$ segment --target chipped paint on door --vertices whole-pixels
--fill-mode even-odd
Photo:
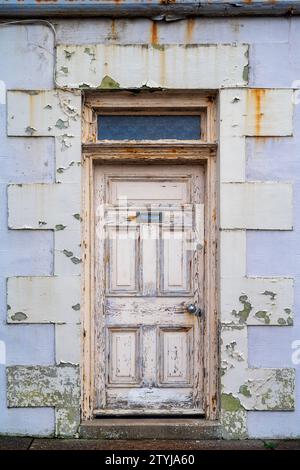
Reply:
[[[123,412],[155,413],[159,410],[166,413],[203,413],[202,367],[203,343],[203,321],[201,317],[187,312],[188,304],[196,304],[198,309],[203,309],[203,246],[200,242],[203,238],[204,223],[203,214],[204,190],[203,167],[199,166],[168,166],[168,170],[161,166],[137,166],[118,167],[100,165],[95,171],[96,196],[96,264],[105,264],[104,278],[97,277],[96,324],[98,316],[103,316],[103,326],[95,338],[99,344],[104,336],[106,344],[98,345],[98,363],[102,361],[102,367],[96,367],[96,413]],[[201,206],[198,212],[197,228],[195,223],[196,206]],[[103,293],[98,283],[104,283]],[[105,232],[105,240],[100,239]]]

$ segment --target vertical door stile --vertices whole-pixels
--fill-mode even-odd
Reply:
[[[198,175],[193,175],[192,180],[192,192],[193,210],[194,238],[193,242],[194,246],[193,255],[193,263],[194,267],[193,272],[194,303],[203,310],[203,304],[204,274],[203,270],[204,254],[204,206],[203,202],[204,198],[204,192],[203,183],[201,186]],[[202,394],[203,390],[203,333],[204,311],[201,316],[196,317],[195,323],[194,344],[194,352],[193,356],[194,364],[194,378],[193,399],[195,407],[199,407],[203,400]]]
[[[95,256],[96,260],[95,267],[95,283],[96,287],[95,308],[95,333],[94,331],[96,353],[95,362],[95,400],[98,408],[105,408],[105,386],[106,364],[105,356],[106,352],[105,325],[105,303],[106,277],[106,271],[108,263],[105,254],[106,238],[105,215],[105,179],[103,174],[97,172],[96,181],[94,185],[95,191],[94,200],[95,198],[95,235],[94,239],[95,247]]]

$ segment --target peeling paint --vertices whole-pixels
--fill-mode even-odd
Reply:
[[[236,349],[237,345],[236,341],[231,341],[230,343],[225,346],[227,352],[229,357],[231,357],[236,360],[239,361],[244,361],[244,359],[241,353],[239,353]]]
[[[65,129],[69,127],[69,121],[67,120],[58,119],[55,124],[55,128],[56,127],[60,129]]]
[[[221,406],[222,410],[227,411],[233,412],[238,411],[243,408],[238,398],[233,396],[231,393],[227,394],[223,393],[221,396]]]
[[[71,58],[74,53],[75,52],[71,52],[65,49],[64,50],[65,58],[67,59],[71,59]]]
[[[295,373],[294,369],[285,368],[285,369],[254,369],[249,368],[247,371],[247,378],[242,386],[239,390],[240,395],[240,399],[245,409],[250,410],[293,410],[295,405]],[[249,393],[241,393],[247,389]]]
[[[251,397],[251,393],[247,385],[241,385],[239,389],[239,393],[240,393],[246,397]]]
[[[68,74],[68,67],[64,66],[63,65],[60,69],[60,71],[64,73],[64,74]]]
[[[292,311],[293,299],[293,279],[289,278],[260,278],[242,277],[233,284],[229,278],[223,280],[222,295],[222,323],[245,323],[248,325],[256,325],[260,324],[271,325],[278,325],[278,319],[290,317],[292,321],[293,315]],[[246,307],[246,312],[237,308],[241,295],[247,297],[247,301],[243,296],[242,300],[247,302]],[[241,310],[244,320],[247,315],[247,307],[250,312],[245,322],[241,320],[239,313]]]
[[[44,323],[60,324],[73,323],[78,321],[78,317],[74,313],[71,306],[80,303],[80,276],[68,275],[70,276],[48,276],[16,277],[8,278],[7,283],[7,299],[11,308],[7,310],[7,322],[10,323],[16,321],[24,323],[35,323],[46,324]],[[21,315],[13,316],[14,312],[21,313]]]
[[[91,61],[92,61],[96,60],[96,56],[95,51],[93,51],[91,47],[85,47],[84,49],[84,53],[89,55],[91,57]]]
[[[149,44],[111,44],[57,45],[57,80],[59,85],[74,88],[96,88],[105,89],[124,88],[140,89],[145,82],[155,82],[158,88],[181,89],[217,89],[223,86],[242,86],[246,84],[243,77],[245,62],[245,53],[248,48],[246,44],[160,44],[158,34],[159,25],[153,21],[149,35]],[[74,54],[68,59],[68,74],[59,73],[61,67],[66,65],[65,49]],[[91,62],[91,57],[86,51],[93,51],[96,59]],[[102,81],[99,87],[99,76]],[[76,66],[81,62],[81,67]],[[188,82],[185,77],[189,77]]]
[[[73,256],[73,252],[69,251],[64,249],[63,252],[67,257],[72,257]]]
[[[245,410],[241,409],[237,411],[227,411],[221,410],[221,421],[223,429],[223,439],[245,439],[248,437],[247,432],[247,415]]]
[[[255,313],[255,317],[263,321],[264,321],[265,324],[270,324],[270,315],[265,311],[258,311]]]
[[[62,224],[59,224],[55,226],[55,230],[58,231],[63,230],[67,227],[66,226]]]
[[[262,295],[266,295],[270,297],[271,300],[275,300],[276,296],[276,293],[275,293],[271,291],[265,290],[262,294]]]
[[[112,78],[107,75],[102,79],[101,85],[100,83],[99,88],[104,89],[118,89],[120,88],[120,84]]]
[[[35,134],[37,131],[37,129],[31,126],[27,126],[25,129],[25,133],[31,136]]]
[[[80,418],[80,414],[79,403],[80,399],[79,370],[78,366],[69,364],[60,364],[56,366],[12,366],[7,368],[7,398],[9,407],[35,407],[46,406],[55,407],[56,413],[56,436],[67,437],[74,436],[78,429]]]
[[[252,307],[249,301],[248,300],[248,296],[244,294],[239,297],[239,300],[243,306],[243,309],[238,311],[238,312],[235,310],[232,311],[232,315],[239,318],[239,323],[244,324],[242,323],[246,323],[247,320],[252,309]]]
[[[247,84],[249,81],[249,49],[246,49],[244,56],[245,54],[246,63],[243,68],[243,79]]]
[[[11,315],[11,319],[14,321],[22,321],[26,319],[27,319],[27,315],[23,312],[16,312],[15,314]]]

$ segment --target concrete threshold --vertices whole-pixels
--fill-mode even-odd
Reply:
[[[147,418],[140,419],[136,418],[99,418],[83,422],[80,427],[80,437],[84,439],[121,440],[143,440],[147,439],[178,440],[212,440],[221,438],[221,427],[220,422],[189,418],[157,418],[159,419]]]

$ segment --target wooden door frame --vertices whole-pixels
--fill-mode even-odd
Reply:
[[[152,96],[143,103],[143,95],[138,103],[125,91],[125,97],[118,93],[106,93],[89,95],[83,110],[83,154],[82,197],[83,217],[82,249],[83,253],[82,300],[82,350],[81,373],[82,397],[81,406],[82,420],[93,419],[95,345],[94,336],[95,327],[94,318],[95,305],[94,264],[94,232],[95,228],[94,215],[94,164],[146,163],[171,164],[198,163],[205,166],[205,234],[204,257],[204,310],[205,314],[204,329],[204,385],[203,390],[205,419],[216,420],[219,416],[219,337],[218,333],[219,325],[217,286],[217,228],[216,183],[216,162],[217,148],[214,137],[215,110],[212,98],[202,94],[185,101],[177,92],[173,101],[161,96],[155,101],[157,108],[162,109],[164,103],[170,103],[175,108],[174,101],[178,102],[176,109],[182,113],[190,109],[188,105],[193,104],[193,110],[200,109],[204,113],[206,105],[206,141],[162,142],[123,142],[99,142],[96,137],[95,118],[98,108],[109,110],[109,104],[114,111],[118,108],[122,113],[131,106],[144,114],[151,106],[153,100]]]

